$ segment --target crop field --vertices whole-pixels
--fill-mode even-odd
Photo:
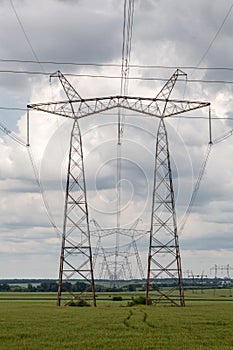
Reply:
[[[165,350],[188,349],[196,350],[209,349],[214,350],[218,349],[225,350],[233,349],[233,298],[222,291],[217,290],[214,297],[213,292],[207,291],[203,294],[190,291],[186,293],[187,297],[186,307],[173,307],[166,305],[137,306],[129,307],[127,300],[131,298],[132,294],[128,293],[122,296],[122,301],[112,301],[112,295],[98,293],[97,302],[97,308],[91,307],[56,307],[56,295],[52,293],[0,293],[0,350],[35,350],[54,349],[111,350],[149,350],[158,349]]]

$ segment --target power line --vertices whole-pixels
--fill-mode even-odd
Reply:
[[[120,91],[120,95],[128,95],[129,73],[130,68],[129,68],[131,52],[131,47],[133,27],[134,7],[134,0],[125,0],[124,3],[123,29],[122,52],[121,77]],[[125,117],[122,114],[121,108],[118,108],[118,127],[117,134],[118,132],[117,151],[117,227],[115,253],[114,278],[116,281],[117,273],[117,265],[119,245],[119,230],[121,226],[121,175],[122,166],[121,153],[122,142],[121,140],[123,136],[124,126],[124,121]]]
[[[88,67],[88,66],[101,67],[121,67],[121,64],[113,63],[101,63],[91,62],[87,63],[81,62],[54,61],[50,60],[46,61],[40,60],[41,61],[34,60],[12,59],[6,59],[0,58],[0,62],[11,63],[41,64],[60,65],[62,65]],[[192,69],[201,70],[220,70],[233,71],[233,68],[229,67],[204,67],[188,66],[184,66],[176,65],[178,66],[168,65],[160,65],[138,64],[129,64],[130,69],[131,68],[153,69],[177,69],[177,67],[184,70],[194,70]]]
[[[46,214],[51,225],[54,229],[58,238],[62,237],[61,236],[61,233],[57,226],[56,225],[54,220],[53,215],[50,209],[46,195],[46,194],[42,185],[41,180],[40,182],[39,172],[36,165],[33,155],[32,151],[31,146],[27,146],[27,149],[30,162],[33,170],[34,176],[40,192],[42,199],[43,204],[45,209]]]
[[[202,181],[210,154],[211,149],[212,145],[213,144],[209,143],[204,159],[202,163],[198,177],[193,191],[191,197],[190,201],[187,208],[184,216],[179,226],[179,235],[181,235],[184,229],[186,223],[190,215],[196,198]]]
[[[233,129],[229,129],[231,130],[227,130],[229,131],[227,132],[219,137],[218,137],[213,140],[213,144],[217,144],[223,141],[229,137],[233,135]]]
[[[39,188],[42,199],[43,204],[48,218],[52,226],[55,230],[58,238],[61,236],[61,233],[54,221],[53,216],[48,203],[46,195],[41,182],[39,178],[39,173],[34,160],[31,148],[31,146],[29,146],[20,138],[12,131],[5,126],[4,124],[0,123],[0,130],[2,131],[12,139],[18,143],[22,146],[27,148],[28,154],[33,170],[36,182]]]
[[[3,73],[10,74],[17,74],[36,75],[49,76],[53,73],[51,72],[32,71],[12,70],[0,70],[0,73],[5,74]],[[66,76],[70,76],[82,78],[95,78],[114,79],[121,79],[121,76],[100,75],[88,74],[65,73]],[[188,84],[189,83],[198,83],[219,84],[233,84],[233,81],[229,80],[215,80],[195,79],[187,79]],[[167,81],[167,79],[165,78],[149,77],[128,77],[125,79],[131,80],[152,81]],[[186,82],[186,80],[182,79],[178,80]]]
[[[41,64],[37,55],[35,51],[27,34],[25,30],[21,20],[20,19],[18,14],[14,5],[13,0],[10,0],[10,3],[17,19],[19,25],[22,31],[29,46],[32,53],[35,58],[37,63],[41,66],[42,70],[43,70],[42,64]]]
[[[128,86],[128,81],[130,65],[131,52],[132,38],[133,28],[134,6],[134,0],[128,0],[130,1],[125,0],[124,3],[124,11],[123,32],[122,57],[121,72],[121,90],[120,94],[122,95],[126,95],[127,94]]]
[[[14,107],[0,106],[0,110],[4,110],[15,111],[27,111],[27,108],[22,108]]]
[[[233,129],[230,129],[230,130],[222,135],[214,139],[212,143],[209,143],[201,166],[200,171],[193,190],[189,203],[184,216],[182,220],[181,221],[179,229],[179,234],[181,235],[184,229],[186,223],[190,215],[200,187],[205,171],[212,147],[216,144],[220,143],[226,139],[233,135]]]
[[[0,121],[0,130],[2,131],[12,139],[18,143],[23,146],[26,146],[26,143],[13,132],[9,129],[2,123]]]
[[[197,65],[197,67],[199,66],[204,59],[208,53],[213,44],[223,27],[226,21],[230,14],[233,7],[233,5],[232,3],[224,18],[220,26],[210,43],[200,60]]]

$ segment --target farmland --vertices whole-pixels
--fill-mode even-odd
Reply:
[[[187,294],[188,301],[185,308],[166,306],[127,306],[127,300],[132,295],[128,294],[123,295],[122,301],[112,302],[112,296],[99,294],[97,298],[97,308],[91,307],[55,307],[55,301],[56,297],[55,293],[0,293],[0,338],[1,350],[15,349],[19,350],[64,349],[102,349],[115,349],[119,350],[136,349],[150,350],[155,349],[171,350],[182,349],[217,349],[226,350],[233,349],[232,335],[233,317],[233,303],[232,298],[222,294],[220,290],[213,299],[213,294],[207,291],[203,294],[193,294],[190,290]]]

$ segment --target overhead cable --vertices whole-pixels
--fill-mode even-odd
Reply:
[[[17,74],[36,75],[49,76],[53,73],[51,72],[32,71],[18,70],[9,70],[3,69],[5,70],[0,70],[0,73],[5,74]],[[102,75],[98,74],[94,75],[95,74],[84,74],[68,73],[63,74],[66,76],[70,76],[82,78],[94,78],[115,79],[121,79],[121,76]],[[221,80],[193,79],[181,79],[178,81],[182,81],[190,83],[201,83],[220,84],[233,84],[233,80]],[[150,77],[131,77],[133,76],[125,78],[128,80],[132,80],[151,81],[161,81],[166,82],[167,80],[166,78]]]
[[[12,131],[5,126],[4,124],[0,123],[0,129],[12,139],[21,145],[25,147],[27,147],[29,157],[33,170],[34,175],[41,194],[43,203],[49,220],[52,226],[55,230],[57,234],[57,237],[60,237],[61,233],[57,227],[53,219],[53,216],[49,207],[47,199],[42,185],[39,178],[39,173],[34,161],[31,149],[29,145],[28,145]]]
[[[134,0],[124,0],[124,5],[122,43],[122,53],[121,72],[120,95],[128,95],[129,73],[129,68],[131,52],[131,47],[133,26],[134,6]],[[116,183],[117,191],[117,230],[116,235],[115,254],[114,275],[114,279],[117,280],[117,268],[119,248],[119,232],[121,225],[121,175],[122,167],[121,144],[121,140],[123,135],[125,118],[122,112],[121,108],[118,108],[118,127],[117,134],[118,132],[117,149],[117,185]]]
[[[213,145],[217,144],[225,140],[231,136],[233,135],[233,129],[230,129],[229,131],[218,137],[213,140],[212,143],[209,143],[207,149],[206,153],[204,157],[197,180],[192,193],[191,198],[184,216],[180,224],[179,229],[179,235],[181,235],[184,229],[186,223],[190,215],[196,198],[202,181],[210,154]]]
[[[3,123],[0,123],[0,130],[2,131],[12,139],[18,143],[23,146],[26,146],[26,143],[20,138],[12,131],[6,127]]]
[[[27,149],[29,158],[33,169],[34,176],[42,197],[42,201],[48,218],[50,223],[54,229],[56,233],[58,238],[62,237],[61,236],[61,233],[57,226],[56,225],[51,211],[49,206],[45,192],[42,184],[39,177],[39,172],[35,163],[31,147],[27,145]]]
[[[11,5],[18,22],[19,25],[29,46],[32,53],[34,57],[35,58],[37,63],[41,66],[41,67],[43,71],[43,68],[41,62],[40,62],[38,57],[35,51],[29,38],[23,25],[22,21],[21,21],[19,16],[14,5],[13,0],[10,0]]]
[[[233,129],[230,129],[229,131],[218,137],[213,140],[213,144],[217,144],[223,141],[229,137],[233,135]]]
[[[60,65],[81,66],[86,67],[90,66],[99,67],[121,67],[122,65],[123,64],[112,63],[108,63],[86,62],[81,62],[53,61],[34,60],[12,59],[8,59],[0,58],[0,62],[9,63],[18,63],[35,64],[42,63],[40,64]],[[184,66],[176,65],[178,66],[168,65],[161,65],[139,64],[131,64],[127,65],[131,68],[153,69],[177,69],[177,67],[182,70],[204,70],[208,71],[219,70],[233,71],[233,67],[208,67]]]
[[[204,119],[209,120],[209,117],[201,116],[190,116],[182,115],[178,115],[174,118],[177,119]],[[6,106],[0,106],[0,110],[13,111],[27,111],[27,108],[14,107]],[[233,117],[211,117],[212,120],[233,120]],[[111,113],[104,113],[104,115],[109,116],[114,116],[117,114]],[[125,116],[132,116],[132,114],[128,113],[129,114],[125,114]]]
[[[209,158],[212,145],[212,143],[209,143],[207,149],[204,159],[202,163],[198,177],[191,196],[190,201],[187,208],[184,216],[179,226],[179,235],[181,235],[184,229],[186,223],[192,210],[195,200],[197,196],[198,191],[200,187],[207,164]]]
[[[233,5],[232,3],[226,14],[224,17],[224,18],[219,28],[215,34],[213,38],[207,48],[203,55],[199,61],[197,65],[197,67],[199,66],[204,59],[208,53],[214,42],[221,31],[224,25],[232,10],[233,6]]]
[[[14,107],[0,106],[0,110],[4,110],[17,111],[27,111],[27,108]]]

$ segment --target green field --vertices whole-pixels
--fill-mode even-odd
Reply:
[[[194,293],[190,291],[186,293],[188,299],[185,308],[166,306],[147,306],[127,307],[127,300],[131,297],[130,293],[123,295],[123,301],[112,302],[112,295],[98,293],[97,308],[91,307],[55,307],[56,294],[52,293],[0,293],[0,350],[13,350],[76,349],[91,350],[98,349],[102,350],[155,349],[168,350],[189,349],[197,350],[208,349],[217,349],[226,350],[233,349],[233,298],[226,295],[219,290],[213,301],[213,295],[210,291],[203,294]]]

